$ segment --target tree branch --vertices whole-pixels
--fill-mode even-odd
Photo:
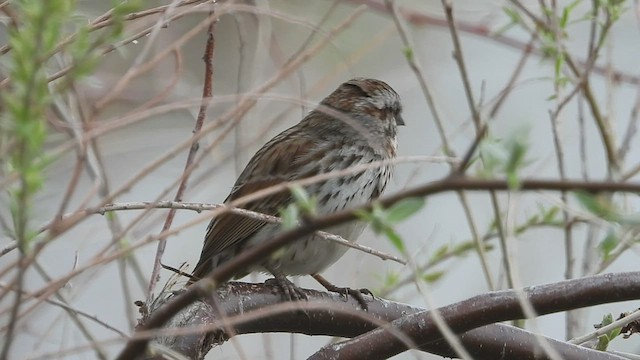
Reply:
[[[295,303],[283,302],[278,289],[269,285],[231,282],[217,289],[214,293],[192,304],[173,317],[158,335],[158,331],[139,332],[136,338],[156,336],[152,342],[195,359],[202,359],[215,344],[221,344],[234,335],[253,333],[281,332],[356,338],[346,342],[330,345],[314,355],[312,359],[339,358],[350,358],[350,354],[357,354],[361,358],[385,358],[394,354],[379,350],[396,345],[400,353],[410,346],[445,357],[455,356],[455,352],[443,339],[431,319],[430,313],[424,309],[379,298],[371,299],[367,312],[360,310],[358,301],[350,297],[345,299],[342,295],[303,289],[309,301]],[[524,330],[495,322],[523,317],[515,290],[506,290],[487,293],[438,309],[449,325],[455,328],[465,327],[460,338],[466,348],[476,360],[489,359],[544,359],[536,335]],[[540,315],[608,302],[621,301],[640,297],[640,272],[598,276],[523,289]],[[621,359],[616,356],[547,338],[550,345],[565,359]],[[151,305],[156,310],[166,298]]]
[[[525,288],[521,290],[502,290],[481,295],[437,309],[452,330],[461,333],[488,324],[509,320],[521,319],[525,317],[518,298],[518,291],[522,292],[531,303],[538,315],[542,315],[613,302],[640,299],[640,272],[631,272],[602,275]],[[406,350],[406,341],[400,341],[395,337],[390,335],[398,331],[406,335],[421,347],[442,338],[429,310],[405,316],[394,321],[389,326],[381,327],[350,340],[328,345],[309,359],[336,359],[349,358],[349,354],[358,354],[360,358],[375,359],[385,359]],[[577,353],[572,350],[568,353],[563,355],[563,359],[609,358],[609,354],[601,353],[594,357],[588,357],[583,353]],[[498,341],[503,342],[506,338],[500,337]],[[538,354],[535,359],[545,358]],[[456,354],[443,354],[443,356],[453,356]],[[556,347],[557,341],[551,344]]]

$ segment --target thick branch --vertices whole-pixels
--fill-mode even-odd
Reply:
[[[613,302],[640,299],[640,272],[632,272],[602,275],[525,288],[521,291],[539,315],[547,314]],[[385,359],[406,350],[406,341],[402,341],[391,335],[397,331],[406,335],[417,344],[422,347],[442,337],[430,313],[426,311],[406,316],[392,322],[391,326],[378,328],[348,341],[329,345],[318,352],[310,359],[340,359],[353,358],[349,355],[356,354],[360,357],[370,359]],[[524,318],[517,291],[511,290],[504,290],[481,295],[437,309],[448,324],[457,334],[483,325],[497,322]],[[563,359],[575,359],[608,358],[600,354],[588,356],[576,353],[571,350],[572,357],[563,356]],[[499,341],[507,341],[503,338]]]
[[[368,313],[360,310],[358,302],[352,298],[346,299],[340,295],[309,290],[304,290],[309,299],[306,303],[282,303],[281,296],[277,289],[263,284],[229,283],[216,291],[215,296],[196,302],[170,320],[162,331],[180,332],[155,338],[154,342],[195,359],[203,358],[213,345],[224,342],[234,335],[253,333],[279,332],[346,337],[352,338],[365,333],[358,339],[366,339],[368,335],[380,332],[381,326],[387,328],[385,336],[374,338],[372,342],[393,343],[407,344],[396,337],[402,330],[390,333],[387,324],[411,324],[422,329],[419,333],[406,333],[421,350],[448,357],[456,356],[454,352],[437,332],[432,334],[429,330],[430,318],[423,309],[378,298],[370,300]],[[492,324],[494,318],[512,319],[522,317],[514,291],[500,291],[481,295],[440,309],[448,324],[454,326],[458,318],[470,324],[486,323],[491,324],[465,332],[461,337],[462,342],[475,359],[545,359],[535,335],[524,330],[501,324]],[[555,312],[581,305],[592,305],[603,301],[602,294],[616,294],[607,298],[608,303],[640,295],[640,273],[623,273],[575,280],[525,289],[535,307],[543,309],[541,313]],[[388,354],[365,350],[373,344],[368,341],[358,341],[356,347],[329,348],[316,355],[318,359],[330,358],[350,358],[349,354],[358,354],[359,358],[386,358]],[[545,338],[565,359],[621,359],[616,356]],[[215,308],[221,308],[225,315],[224,322],[220,321]]]

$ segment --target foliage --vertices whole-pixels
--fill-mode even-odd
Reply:
[[[14,227],[14,234],[22,251],[27,251],[30,241],[36,236],[36,232],[29,230],[30,211],[35,194],[42,188],[45,168],[51,160],[47,158],[44,146],[47,135],[47,128],[45,114],[55,96],[62,94],[76,81],[89,75],[96,65],[100,55],[98,48],[117,39],[122,35],[124,16],[140,6],[138,1],[123,2],[114,6],[113,17],[113,25],[95,39],[90,38],[90,26],[80,23],[69,23],[69,19],[74,17],[76,4],[74,0],[54,0],[40,1],[18,0],[12,4],[16,10],[19,23],[9,31],[9,45],[11,50],[8,57],[3,59],[10,85],[8,90],[2,93],[2,143],[10,143],[10,158],[4,165],[6,174],[18,174],[20,181],[9,190],[11,201],[10,205]],[[61,56],[62,53],[70,59],[70,71],[60,82],[50,84],[51,59],[55,56]]]

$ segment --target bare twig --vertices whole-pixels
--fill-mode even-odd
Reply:
[[[104,321],[100,320],[97,316],[90,314],[70,306],[65,302],[57,301],[46,298],[44,301],[51,305],[59,307],[67,311],[78,315],[90,320],[111,331],[118,335],[120,337],[127,337],[126,333],[110,325]],[[25,293],[25,299],[34,298],[37,297],[33,294]],[[8,284],[0,283],[0,288],[8,288]]]
[[[636,310],[636,311],[629,315],[621,318],[607,325],[603,326],[592,332],[576,338],[570,340],[569,343],[574,344],[582,344],[590,340],[595,339],[614,330],[614,329],[623,327],[630,323],[640,319],[640,310]]]
[[[215,43],[214,31],[217,20],[212,20],[207,30],[207,39],[203,59],[205,66],[205,71],[203,84],[202,99],[195,125],[193,132],[195,138],[200,132],[202,128],[210,101],[213,95],[213,63]],[[191,169],[199,146],[199,142],[194,140],[190,147],[182,177],[174,198],[174,201],[178,202],[182,201],[191,172],[187,170]],[[147,298],[150,298],[159,278],[159,273],[161,266],[162,256],[166,247],[166,239],[162,239],[158,243],[155,259],[147,291]],[[165,222],[162,228],[161,232],[165,231],[171,227],[175,214],[175,209],[172,208],[167,215]]]
[[[473,92],[464,60],[464,57],[458,34],[457,27],[453,15],[453,6],[451,0],[442,0],[443,7],[445,11],[447,22],[449,26],[449,31],[453,40],[454,50],[453,56],[455,60],[462,78],[468,105],[472,115],[472,119],[476,128],[476,133],[480,133],[482,126],[482,120],[475,101],[474,99]]]
[[[184,210],[192,210],[198,212],[226,208],[227,206],[223,204],[186,203],[177,201],[159,201],[157,202],[137,202],[110,204],[100,208],[95,213],[103,214],[109,212],[127,210],[146,210],[154,208],[161,209]],[[404,265],[407,262],[400,258],[374,249],[366,246],[351,242],[339,236],[323,231],[319,231],[315,233],[322,238],[376,256],[383,260],[390,260]],[[270,223],[281,223],[282,220],[278,217],[268,215],[240,208],[230,208],[229,212]]]

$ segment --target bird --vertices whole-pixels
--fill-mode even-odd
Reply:
[[[237,179],[225,203],[272,186],[369,163],[394,159],[396,155],[398,126],[404,125],[400,98],[396,91],[383,81],[369,78],[355,78],[341,84],[298,123],[274,137],[255,153]],[[343,245],[323,239],[314,234],[294,241],[260,263],[254,264],[234,276],[240,278],[251,272],[272,273],[287,299],[305,298],[303,294],[288,280],[287,276],[311,275],[329,290],[351,293],[362,303],[363,299],[354,294],[367,291],[336,287],[322,278],[319,274],[339,259],[348,248]],[[208,225],[201,254],[187,284],[191,284],[204,277],[217,267],[231,260],[243,250],[263,243],[282,231],[282,225],[263,221],[234,213],[227,212],[213,218]],[[316,199],[315,215],[319,216],[364,205],[379,198],[389,183],[394,167],[386,161],[381,166],[371,167],[364,171],[317,182],[303,187],[307,194]],[[282,209],[295,202],[291,192],[286,190],[243,204],[241,208],[277,217]],[[365,221],[355,221],[325,229],[350,241],[356,241],[366,226]]]

